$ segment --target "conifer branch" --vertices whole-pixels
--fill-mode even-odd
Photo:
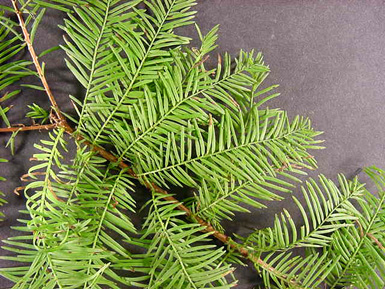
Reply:
[[[78,24],[87,49],[92,48],[87,59],[75,51],[72,55],[71,48],[64,48],[74,64],[67,63],[76,77],[87,88],[77,127],[72,127],[60,110],[44,74],[33,46],[34,31],[33,27],[29,35],[27,28],[30,18],[23,19],[23,8],[31,1],[28,1],[19,9],[17,0],[11,0],[24,37],[23,47],[27,46],[38,75],[53,108],[50,117],[52,124],[0,128],[0,133],[60,128],[55,137],[49,132],[52,141],[42,141],[48,148],[41,146],[42,155],[36,155],[36,160],[42,159],[46,161],[28,172],[28,177],[44,176],[44,182],[14,189],[16,193],[24,188],[35,228],[36,250],[47,254],[34,257],[35,266],[28,270],[33,273],[33,279],[41,278],[38,274],[63,289],[73,276],[61,276],[79,273],[78,268],[71,271],[72,264],[77,259],[67,252],[65,246],[76,239],[81,259],[85,257],[84,280],[79,281],[84,288],[98,287],[98,284],[107,285],[104,274],[119,282],[132,282],[120,276],[113,276],[114,269],[131,268],[125,254],[129,253],[106,233],[111,228],[123,237],[120,240],[146,245],[147,237],[157,234],[160,229],[162,238],[152,240],[165,240],[175,254],[177,266],[168,267],[172,255],[155,242],[133,267],[138,267],[140,272],[143,260],[147,262],[154,254],[155,260],[168,260],[166,264],[151,264],[150,288],[154,280],[154,286],[163,287],[157,282],[169,282],[169,287],[175,286],[177,278],[172,273],[181,271],[192,288],[202,288],[192,276],[208,279],[209,261],[214,264],[221,255],[214,251],[204,261],[198,257],[196,260],[203,272],[189,272],[181,250],[172,238],[176,232],[191,243],[197,232],[205,232],[198,237],[213,236],[227,246],[230,256],[232,251],[260,267],[265,281],[301,289],[319,286],[339,261],[340,255],[325,261],[330,255],[325,254],[318,258],[318,253],[300,260],[273,251],[269,257],[260,258],[260,245],[254,248],[219,231],[212,217],[200,214],[200,210],[191,209],[162,188],[175,179],[175,183],[188,186],[190,182],[200,188],[199,180],[209,180],[213,188],[220,188],[222,179],[227,189],[229,176],[235,175],[235,181],[240,189],[254,182],[263,187],[263,172],[271,173],[265,180],[267,184],[272,178],[282,185],[277,175],[286,170],[307,168],[316,162],[307,154],[307,148],[321,148],[313,145],[321,141],[312,140],[319,133],[313,131],[310,122],[299,117],[290,123],[285,112],[260,110],[258,106],[276,95],[269,96],[255,105],[252,104],[255,96],[268,92],[271,88],[260,91],[250,98],[250,108],[237,100],[248,100],[251,85],[252,96],[268,70],[264,65],[260,54],[257,57],[242,51],[235,69],[231,68],[232,58],[228,54],[222,69],[220,55],[217,70],[205,71],[203,64],[210,57],[206,54],[215,47],[217,27],[204,39],[198,30],[203,43],[200,53],[194,60],[194,50],[174,59],[164,51],[170,47],[185,44],[185,38],[173,35],[172,29],[188,23],[191,15],[186,9],[194,4],[187,1],[169,0],[164,8],[161,4],[146,3],[154,15],[147,17],[142,10],[133,7],[141,1],[134,1],[116,7],[115,1],[105,0],[99,16],[99,8],[91,11],[96,14],[87,16],[90,3],[75,9],[86,25]],[[124,210],[136,203],[127,192],[131,189],[131,177],[139,180],[159,200],[171,205],[171,216],[156,208],[152,217],[147,216],[147,230],[140,241],[130,239],[125,232],[137,233],[127,216],[114,209],[121,206]],[[319,206],[325,199],[321,193],[318,199],[317,190],[310,190],[310,200],[306,199],[311,214],[316,214],[317,220],[312,216],[314,230],[325,234],[350,226],[353,215],[339,213],[336,198],[333,199],[335,203],[325,201],[325,206]],[[354,259],[368,239],[383,251],[382,238],[372,229],[385,202],[383,196],[368,225],[357,221],[360,230],[361,241],[342,270],[342,275],[349,275]],[[83,236],[90,237],[91,244],[78,244],[77,228],[66,220],[62,224],[66,226],[58,234],[57,219],[67,217],[60,211],[70,205],[75,212],[77,206],[84,217],[76,214],[69,216],[75,220],[85,219],[89,232]],[[62,158],[59,148],[65,150],[64,133],[71,135],[78,145],[77,158],[73,166],[63,167],[63,176],[57,177],[52,167],[62,168],[58,159]],[[282,230],[276,230],[280,238],[286,233],[287,238],[279,241],[285,242],[285,248],[291,248],[306,241],[304,237],[297,240],[295,225],[286,211],[287,223],[284,215],[275,227],[290,228],[283,235]],[[236,189],[232,189],[210,204],[211,207],[235,194]],[[133,8],[135,30],[129,21],[130,14],[117,17],[123,11]],[[208,108],[219,113],[203,112],[208,103],[214,105],[216,99],[226,104]],[[133,159],[137,155],[133,152],[139,144],[146,148],[138,154],[141,167]],[[136,29],[143,31],[143,39],[138,37],[133,42],[131,35]],[[74,43],[81,42],[68,24],[68,32]],[[104,148],[108,142],[115,142],[115,155]],[[117,195],[121,194],[129,197],[125,208]],[[27,286],[31,275],[28,274],[17,283]],[[220,270],[211,274],[222,277],[233,271],[227,267],[225,275]],[[110,177],[103,158],[109,162],[114,171]],[[335,287],[344,280],[342,276],[330,283]],[[60,265],[52,254],[57,249],[60,254]],[[186,131],[197,133],[197,137],[185,138]],[[87,43],[93,30],[95,33],[95,43]],[[120,30],[113,25],[122,21],[126,26]],[[335,196],[331,183],[326,193]],[[111,62],[107,52],[111,52],[117,59]],[[163,69],[168,67],[168,63],[177,62],[173,69]],[[244,201],[248,195],[239,194],[238,200]],[[56,238],[52,241],[44,235],[47,232]],[[155,83],[155,93],[146,84]],[[182,215],[190,219],[191,224],[179,218]],[[37,186],[43,191],[27,192]],[[306,268],[299,274],[299,268],[307,262]],[[314,238],[308,243],[314,246],[318,244]],[[208,129],[202,128],[202,119],[206,125],[208,119]],[[189,158],[185,159],[185,148],[188,147]],[[105,70],[98,66],[100,62],[108,67]],[[142,274],[150,267],[144,263]],[[112,84],[122,76],[122,83]],[[87,221],[88,216],[94,214],[96,218]],[[110,91],[114,98],[109,98],[105,92]],[[117,165],[121,170],[115,179]],[[184,278],[178,284],[184,289]],[[110,45],[110,37],[118,46]],[[247,118],[243,112],[251,108]],[[333,221],[328,217],[336,211]],[[119,258],[108,254],[118,252]],[[21,181],[29,181],[26,174]],[[317,221],[325,214],[325,221]],[[188,254],[195,258],[195,250]],[[129,62],[121,57],[125,53]],[[295,236],[291,242],[289,232]],[[83,255],[83,252],[91,252],[92,255]],[[138,46],[126,47],[137,42]],[[61,178],[69,180],[65,185]],[[330,214],[322,207],[330,208]],[[302,214],[304,211],[300,204],[299,207]],[[196,168],[190,164],[197,162]],[[101,23],[93,25],[94,20]],[[191,153],[195,147],[196,154]],[[205,175],[213,173],[206,179]],[[201,93],[205,98],[198,97]]]
[[[17,0],[12,0],[13,7],[18,18],[24,37],[26,43],[34,64],[51,103],[52,107],[53,107],[58,118],[58,126],[64,128],[67,133],[71,134],[75,131],[68,123],[66,119],[60,110],[45,77],[30,39],[28,31],[26,27],[22,13],[19,9],[17,4]],[[107,160],[115,164],[118,160],[115,156],[101,147],[97,146],[86,140],[79,134],[76,139],[86,145],[91,147],[91,149]],[[210,225],[198,217],[194,217],[196,221],[206,228],[206,232],[213,232],[213,235],[219,240],[226,244],[228,243],[229,237],[217,231]],[[186,212],[187,216],[193,217],[192,213],[190,210],[173,197],[168,196],[164,199],[178,203],[179,203],[178,208],[182,211]],[[168,192],[154,184],[147,182],[144,184],[147,188],[159,193],[166,195],[168,195]],[[122,161],[119,161],[118,166],[123,169],[127,169],[127,172],[132,176],[137,178],[135,173],[127,164]]]
[[[267,270],[271,273],[283,279],[286,277],[284,275],[280,275],[275,269],[258,257],[249,252],[248,250],[232,240],[230,237],[218,231],[211,225],[204,220],[192,213],[190,209],[185,206],[175,198],[169,195],[169,193],[155,184],[148,182],[144,182],[144,185],[149,189],[161,194],[166,195],[164,199],[178,204],[177,208],[186,213],[186,215],[198,223],[203,227],[205,232],[210,232],[217,239],[239,253],[247,259]],[[74,130],[68,123],[65,117],[61,112],[46,79],[39,62],[36,53],[32,44],[21,12],[18,7],[16,0],[12,0],[12,3],[24,36],[24,38],[38,74],[53,108],[58,118],[56,124],[52,124],[48,125],[16,128],[12,128],[0,129],[0,132],[5,131],[29,130],[40,129],[48,129],[57,126],[62,127],[68,134],[73,135]],[[112,154],[101,147],[93,144],[85,139],[79,134],[75,138],[82,143],[90,147],[94,151],[107,160],[113,163],[118,163],[118,166],[122,169],[127,169],[127,172],[133,177],[138,178],[132,168],[124,162],[120,160]],[[293,281],[289,281],[288,282],[293,283]]]

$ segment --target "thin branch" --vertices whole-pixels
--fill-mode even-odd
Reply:
[[[379,240],[372,234],[368,232],[367,231],[366,236],[367,236],[373,241],[374,241],[381,250],[385,250],[385,248]],[[363,228],[361,224],[357,219],[356,222],[358,225],[360,230],[360,234],[361,238],[364,238],[365,234]]]
[[[382,244],[373,234],[369,233],[367,233],[367,236],[374,241],[381,250],[385,250],[385,248]]]
[[[199,66],[208,60],[210,56],[208,55],[206,55],[203,59],[198,62],[192,67],[193,69]]]
[[[48,124],[46,125],[40,125],[26,126],[16,127],[0,128],[0,133],[4,132],[4,133],[20,131],[24,131],[41,130],[50,130],[56,127],[58,125],[54,124]]]
[[[63,124],[63,125],[67,123],[63,115],[60,110],[49,86],[42,69],[35,51],[32,44],[22,13],[19,9],[17,2],[17,0],[11,0],[16,14],[21,28],[23,33],[25,42],[27,45],[29,51],[37,72],[47,94],[53,108],[56,114],[59,119]]]

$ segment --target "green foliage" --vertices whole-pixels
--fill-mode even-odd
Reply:
[[[298,234],[295,225],[288,212],[284,210],[280,217],[276,217],[273,227],[256,231],[243,240],[246,246],[259,254],[263,252],[269,252],[263,259],[269,267],[274,267],[275,271],[264,270],[262,274],[266,287],[270,288],[272,279],[278,288],[317,288],[324,279],[333,288],[339,288],[352,285],[362,288],[382,288],[384,284],[384,246],[384,205],[385,171],[373,167],[364,169],[366,173],[378,186],[379,198],[368,192],[362,184],[358,183],[357,178],[348,182],[345,177],[339,175],[339,187],[323,176],[319,176],[321,187],[313,180],[306,184],[307,190],[302,187],[309,215],[307,216],[302,204],[293,197],[303,215],[304,223]],[[296,247],[307,248],[305,257],[294,256],[291,249]],[[357,201],[360,208],[354,207]],[[321,252],[316,248],[321,248]]]
[[[282,289],[291,288],[320,288],[318,287],[335,266],[339,259],[331,259],[326,262],[324,262],[328,255],[328,253],[320,254],[318,253],[310,254],[306,257],[296,256],[290,252],[288,253],[275,253],[275,252],[267,255],[263,260],[276,269],[274,271],[264,270],[262,273],[262,277],[266,288],[278,288]]]
[[[336,256],[341,256],[337,265],[326,279],[333,289],[352,284],[357,287],[383,288],[385,284],[383,276],[385,276],[385,258],[384,253],[385,249],[383,245],[385,240],[384,220],[385,216],[385,171],[372,167],[366,169],[366,172],[376,184],[378,189],[376,197],[365,189],[364,192],[364,199],[358,199],[358,208],[361,213],[357,213],[355,221],[350,222],[350,226],[337,231],[333,235],[332,241],[329,249],[331,252],[330,258],[336,258]]]
[[[219,229],[220,229],[220,222],[223,218],[231,221],[236,212],[251,212],[243,205],[246,205],[257,208],[265,208],[267,206],[255,199],[272,201],[284,199],[276,192],[289,193],[294,185],[277,177],[263,176],[262,180],[237,182],[233,176],[229,181],[222,182],[218,181],[212,183],[203,181],[199,190],[190,206],[193,213],[206,220]],[[284,177],[287,173],[279,172],[277,174]]]
[[[146,251],[145,255],[134,256],[133,261],[127,261],[127,264],[133,263],[137,270],[148,274],[148,283],[142,287],[150,288],[232,288],[237,282],[230,283],[224,278],[234,270],[222,260],[226,251],[211,243],[208,237],[213,233],[196,234],[202,232],[202,228],[199,224],[187,223],[179,218],[186,213],[176,210],[178,203],[163,200],[165,195],[153,194],[152,198],[149,203],[150,211],[143,226],[143,234],[140,240],[135,240],[131,243],[144,247]],[[147,240],[151,235],[151,241]]]
[[[239,213],[268,207],[267,201],[281,200],[296,187],[308,169],[315,169],[317,164],[310,151],[322,148],[310,120],[300,116],[288,117],[285,111],[267,108],[265,103],[279,94],[274,92],[276,85],[266,87],[263,83],[269,72],[261,53],[240,51],[235,60],[228,54],[220,55],[215,65],[205,63],[216,47],[218,25],[205,34],[196,26],[197,33],[201,43],[199,48],[188,48],[190,38],[178,34],[176,29],[193,23],[195,0],[151,0],[145,1],[95,0],[91,1],[71,0],[24,0],[18,2],[33,44],[39,24],[49,9],[65,11],[66,17],[62,26],[67,67],[84,88],[84,95],[71,97],[77,116],[68,116],[76,125],[71,137],[66,137],[67,128],[61,123],[35,146],[38,151],[32,159],[38,162],[27,172],[32,181],[25,188],[27,218],[20,219],[19,235],[5,240],[3,248],[15,254],[1,258],[22,263],[10,268],[2,268],[0,273],[15,283],[14,288],[231,288],[237,284],[234,268],[244,256],[253,263],[267,288],[315,288],[328,284],[333,288],[354,285],[359,287],[382,288],[384,284],[384,198],[385,172],[373,167],[365,170],[378,186],[377,195],[371,194],[357,178],[349,180],[340,174],[337,184],[321,175],[318,182],[311,179],[302,186],[303,202],[292,196],[302,216],[302,225],[298,226],[287,210],[276,216],[272,227],[253,231],[249,236],[226,237],[223,220],[231,220]],[[14,22],[1,15],[2,23],[0,53],[0,89],[4,89],[28,75],[37,75],[29,69],[30,62],[22,60],[11,61],[12,57],[27,47]],[[51,114],[34,103],[27,115],[45,124]],[[138,211],[136,202],[140,184],[150,188],[149,201]],[[186,197],[179,193],[172,195],[161,190],[173,186],[193,189],[193,195]],[[5,115],[10,108],[5,107],[1,112],[5,125],[11,126]],[[14,89],[0,99],[4,101],[20,91]],[[111,150],[108,161],[96,153]],[[73,142],[77,151],[67,151],[67,142]],[[226,246],[215,245],[213,237],[223,241]],[[58,48],[54,47],[40,53],[40,57]],[[294,250],[304,249],[300,255]],[[137,218],[144,218],[140,225]]]
[[[66,53],[72,62],[67,61],[68,66],[86,90],[83,103],[73,98],[78,105],[78,109],[80,116],[77,130],[90,137],[93,144],[102,144],[109,141],[109,135],[114,127],[113,122],[121,118],[122,114],[127,114],[127,108],[139,97],[143,97],[143,92],[141,88],[158,78],[158,72],[163,69],[164,65],[172,61],[171,54],[167,49],[170,45],[175,46],[189,43],[189,38],[176,35],[171,31],[175,28],[190,24],[193,13],[188,11],[189,7],[193,5],[194,1],[174,1],[158,2],[152,1],[146,3],[149,9],[146,13],[141,9],[135,7],[140,1],[123,2],[119,1],[100,1],[74,10],[81,21],[71,14],[63,27],[73,42],[67,41]]]
[[[48,120],[49,120],[49,113],[38,105],[36,104],[28,105],[28,107],[31,109],[29,110],[31,111],[27,112],[26,117],[31,117],[29,118],[40,120],[40,123],[43,124]]]
[[[22,227],[16,229],[23,231],[32,231],[33,235],[11,238],[5,242],[13,246],[4,248],[21,254],[16,258],[12,257],[3,257],[7,259],[31,263],[31,267],[20,267],[17,271],[7,269],[3,271],[4,276],[16,282],[16,288],[76,288],[83,285],[92,289],[97,279],[98,284],[107,284],[114,288],[119,288],[110,281],[105,279],[101,274],[113,275],[109,266],[119,262],[119,258],[126,259],[131,254],[109,235],[104,232],[110,230],[120,235],[122,239],[128,239],[126,232],[136,232],[130,221],[122,212],[128,209],[133,210],[133,200],[127,193],[132,184],[123,171],[113,175],[113,167],[105,167],[105,160],[95,156],[94,153],[79,149],[79,158],[86,157],[90,154],[89,161],[89,167],[83,167],[82,178],[76,178],[72,167],[62,164],[63,155],[59,150],[66,150],[66,143],[63,138],[64,129],[50,134],[50,141],[42,140],[40,144],[34,146],[41,151],[33,156],[39,163],[29,170],[29,175],[36,180],[26,186],[27,207],[31,220],[21,221],[27,224],[28,230]],[[123,277],[116,276],[116,281],[127,284]],[[100,268],[101,259],[111,261]],[[19,240],[33,240],[33,244],[26,244]],[[105,246],[110,247],[115,254],[106,250]]]
[[[250,235],[244,240],[246,245],[253,247],[255,251],[261,252],[277,250],[285,250],[296,247],[320,247],[327,246],[332,239],[331,233],[344,227],[352,225],[346,222],[340,223],[342,221],[356,220],[357,210],[354,206],[353,201],[361,198],[363,191],[363,185],[358,183],[357,177],[352,181],[347,181],[343,175],[339,175],[339,188],[330,180],[321,175],[319,178],[319,184],[315,181],[311,179],[306,183],[306,187],[302,187],[302,191],[310,217],[308,216],[304,207],[294,195],[293,199],[302,215],[304,225],[298,230],[289,212],[284,209],[280,216],[276,216],[273,227],[256,231]]]

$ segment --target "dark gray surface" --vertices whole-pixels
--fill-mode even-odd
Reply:
[[[269,107],[279,107],[288,111],[290,116],[298,114],[308,116],[312,119],[315,128],[325,132],[322,138],[326,140],[326,150],[315,152],[320,169],[310,175],[321,173],[334,179],[338,172],[351,176],[357,168],[373,164],[385,168],[385,115],[384,98],[385,84],[384,80],[385,70],[385,1],[292,1],[212,0],[199,2],[196,8],[199,12],[196,19],[204,33],[216,24],[220,24],[219,52],[227,51],[235,56],[240,49],[262,51],[272,71],[267,83],[282,85],[278,89],[283,95],[269,103]],[[2,190],[6,193],[9,204],[2,209],[7,216],[7,220],[0,224],[0,238],[3,239],[12,234],[8,227],[16,224],[17,210],[22,207],[23,201],[12,193],[14,187],[20,186],[19,176],[25,173],[30,165],[28,159],[34,151],[31,144],[40,137],[35,132],[19,134],[17,145],[17,156],[9,157],[9,151],[0,146],[0,157],[5,157],[12,160],[12,164],[1,165],[0,174],[11,181],[6,184],[0,184]],[[78,86],[71,84],[71,76],[66,69],[62,60],[62,52],[46,58],[48,79],[60,104],[68,109],[68,93],[76,94],[79,90]],[[270,225],[274,214],[284,207],[295,213],[290,202],[272,204],[272,210],[239,215],[229,228],[238,233],[246,232],[245,226],[260,227]],[[61,31],[55,26],[60,20],[59,15],[51,15],[40,28],[37,41],[38,51],[57,44],[61,39]],[[24,90],[23,96],[15,101],[16,108],[13,118],[14,122],[20,122],[22,106],[33,101],[48,105],[45,94],[30,90]],[[250,270],[241,269],[239,273],[240,285],[236,288],[251,289],[256,285],[255,274]],[[186,33],[195,37],[194,29],[186,28]],[[5,288],[9,283],[1,279],[0,288]],[[5,135],[0,135],[2,145],[6,140]],[[1,5],[9,2],[0,0]]]

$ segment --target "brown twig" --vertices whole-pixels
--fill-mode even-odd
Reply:
[[[11,0],[21,28],[24,36],[25,43],[26,43],[34,64],[37,72],[49,99],[54,110],[59,119],[64,123],[66,123],[65,117],[62,114],[58,106],[50,88],[44,74],[33,46],[23,17],[21,12],[18,7],[17,0]]]
[[[56,127],[58,125],[54,124],[48,124],[46,125],[40,125],[26,126],[16,127],[0,128],[0,133],[4,132],[6,133],[19,131],[23,131],[42,130],[50,130]]]
[[[356,222],[358,225],[360,230],[360,234],[361,238],[364,238],[366,234],[366,236],[367,236],[373,241],[374,241],[381,250],[385,250],[385,248],[381,242],[372,234],[368,232],[365,234],[364,235],[364,231],[363,228],[361,224],[357,219]]]
[[[383,244],[372,234],[371,233],[367,233],[367,236],[374,241],[381,250],[385,250],[385,248]]]
[[[152,191],[165,195],[164,199],[178,204],[177,208],[186,213],[186,215],[198,223],[205,228],[204,231],[212,233],[212,235],[220,241],[239,253],[244,257],[257,264],[266,270],[282,278],[286,278],[286,276],[281,274],[281,276],[274,267],[272,267],[257,256],[235,242],[228,236],[218,231],[210,224],[192,213],[190,209],[185,206],[166,191],[155,184],[145,181],[144,182],[145,186]],[[34,64],[53,108],[57,116],[56,125],[65,129],[68,134],[73,135],[74,130],[68,123],[66,119],[60,110],[45,77],[30,39],[22,14],[17,5],[17,0],[11,0],[19,21],[24,37],[26,43]],[[112,154],[101,147],[94,145],[85,139],[80,135],[76,135],[76,139],[89,147],[110,162],[118,163],[119,168],[126,169],[129,174],[137,179],[135,172],[123,161],[118,162],[119,160]],[[295,281],[287,280],[291,284],[299,286]],[[15,189],[16,194],[17,192],[25,187],[20,187]],[[237,105],[238,105],[235,100],[231,100]]]
[[[199,66],[205,62],[209,59],[209,55],[206,55],[205,57],[194,65],[193,68],[195,68]]]

